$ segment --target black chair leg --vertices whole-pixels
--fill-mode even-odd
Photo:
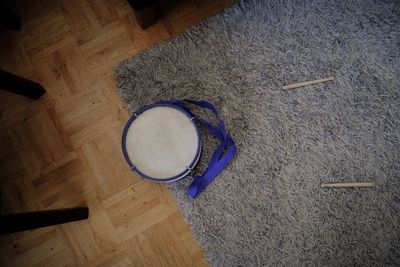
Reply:
[[[5,71],[0,70],[0,89],[4,90],[31,98],[38,99],[47,91],[43,88],[40,84],[30,80],[26,79]]]
[[[76,221],[80,220],[84,220],[88,218],[89,210],[87,207],[74,207],[76,208],[59,209],[43,211],[18,213],[4,215],[0,215],[0,234],[5,234],[28,230],[43,227]]]
[[[0,23],[4,25],[8,30],[20,30],[21,28],[21,24],[20,20],[7,6],[2,3],[0,3]]]

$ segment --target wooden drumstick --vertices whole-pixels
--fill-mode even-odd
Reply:
[[[321,188],[331,187],[336,188],[356,187],[375,187],[375,182],[367,181],[365,182],[355,182],[337,183],[321,183]]]
[[[326,78],[317,80],[307,81],[300,82],[287,85],[285,85],[281,88],[284,90],[286,90],[293,89],[310,85],[318,84],[323,82],[332,81],[334,80],[334,77],[330,77]]]

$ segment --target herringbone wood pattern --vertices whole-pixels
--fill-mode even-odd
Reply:
[[[120,150],[120,135],[128,114],[116,93],[112,72],[113,67],[122,60],[128,58],[177,33],[232,4],[235,0],[180,1],[161,7],[162,17],[155,25],[145,31],[141,30],[137,24],[132,11],[125,0],[84,0],[34,1],[24,0],[10,4],[22,21],[22,29],[19,33],[1,30],[0,59],[0,68],[24,77],[40,82],[48,92],[42,99],[35,101],[0,91],[0,163],[2,211],[6,213],[68,207],[87,204],[91,210],[89,220],[7,235],[0,237],[0,266],[206,266],[202,252],[180,214],[175,203],[166,187],[143,180],[131,172],[127,167]]]

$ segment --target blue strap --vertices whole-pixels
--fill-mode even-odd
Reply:
[[[213,181],[216,176],[225,168],[234,157],[236,153],[236,146],[233,140],[226,132],[224,123],[215,107],[211,103],[206,101],[186,100],[180,101],[162,101],[157,103],[174,105],[183,109],[193,117],[195,117],[189,108],[184,103],[189,103],[212,111],[216,118],[218,123],[218,128],[211,123],[201,118],[195,118],[207,129],[208,129],[213,136],[220,141],[220,143],[214,152],[203,175],[196,175],[193,183],[189,186],[188,193],[189,197],[195,198],[206,188],[209,183]]]
[[[189,187],[188,191],[188,195],[193,198],[196,198],[219,173],[225,168],[234,157],[236,153],[236,148],[235,144],[233,140],[226,132],[224,123],[215,107],[209,102],[205,101],[184,100],[179,103],[186,102],[211,110],[214,114],[216,118],[218,123],[218,127],[216,127],[209,122],[203,119],[198,119],[220,142],[217,148],[213,154],[207,168],[203,174],[196,176],[193,182]]]
[[[188,191],[188,195],[194,198],[198,196],[207,186],[229,163],[234,157],[236,153],[236,147],[231,137],[228,137],[227,141],[228,150],[213,164],[209,164],[208,168],[203,175],[199,176],[195,176],[195,180],[189,187]]]

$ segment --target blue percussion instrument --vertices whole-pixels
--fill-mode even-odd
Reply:
[[[136,111],[127,122],[123,132],[122,141],[122,148],[124,156],[130,168],[144,178],[159,182],[172,182],[183,178],[192,172],[199,160],[201,154],[202,142],[198,125],[203,125],[219,142],[204,173],[200,175],[194,175],[194,180],[188,190],[188,195],[194,198],[198,196],[215,177],[226,167],[233,158],[236,152],[235,143],[227,133],[223,122],[217,110],[211,103],[206,101],[183,100],[181,101],[164,101],[145,106]],[[209,110],[215,115],[218,125],[216,126],[204,119],[195,117],[187,104],[192,104]]]

